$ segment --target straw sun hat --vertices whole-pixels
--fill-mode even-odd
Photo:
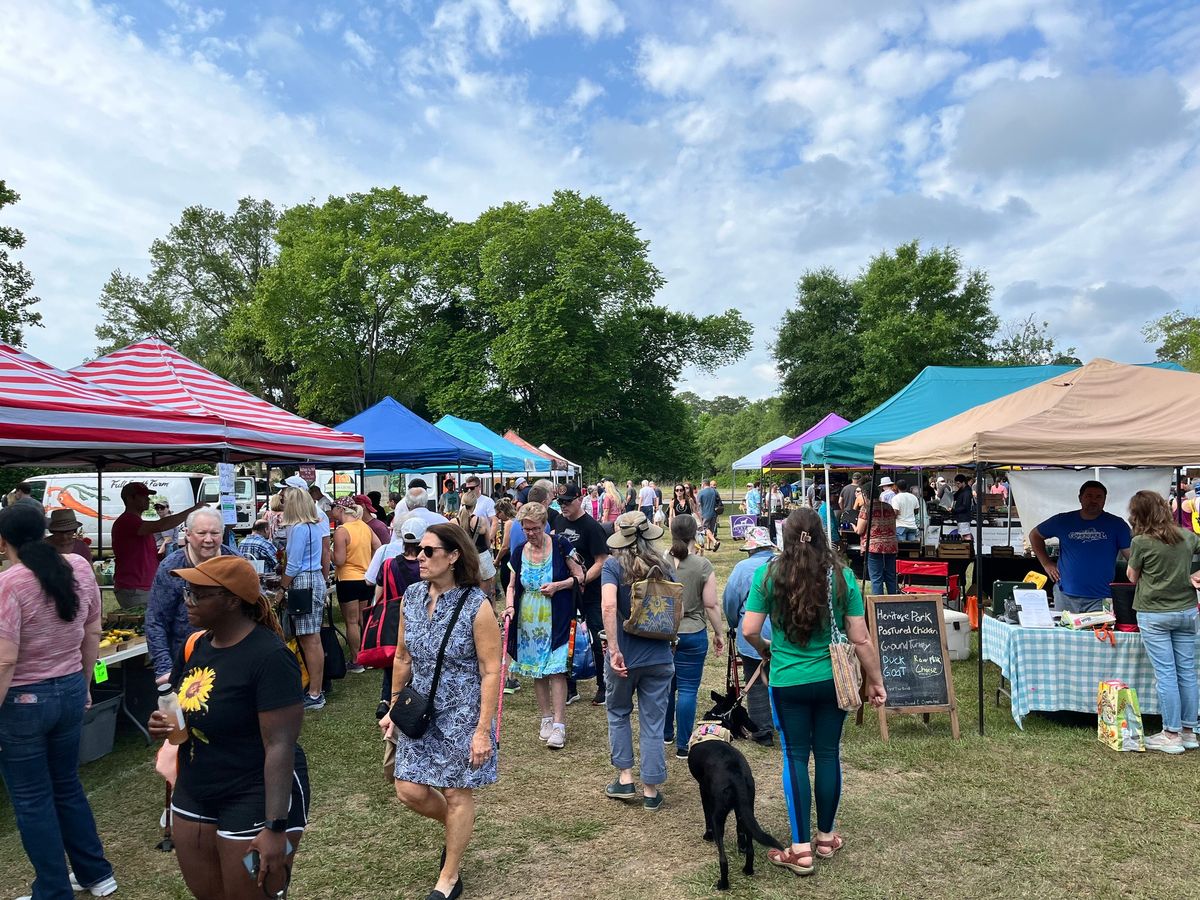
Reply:
[[[607,540],[607,545],[614,550],[628,547],[634,544],[639,535],[647,541],[654,541],[659,539],[665,534],[665,530],[660,526],[648,521],[641,511],[626,512],[619,516],[614,523],[614,532]]]

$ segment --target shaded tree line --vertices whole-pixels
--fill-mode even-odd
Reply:
[[[510,202],[486,211],[472,222],[459,222],[399,188],[377,189],[281,209],[266,201],[243,199],[232,214],[193,206],[150,248],[151,268],[144,278],[116,270],[101,291],[100,354],[153,333],[190,357],[249,390],[323,423],[340,422],[390,394],[430,420],[449,412],[500,429],[511,426],[535,443],[544,441],[579,462],[660,474],[699,468],[695,416],[673,390],[677,375],[654,364],[663,345],[684,342],[691,363],[706,372],[746,354],[750,330],[735,309],[705,317],[666,309],[653,301],[664,282],[633,222],[596,198],[561,190],[544,206]]]

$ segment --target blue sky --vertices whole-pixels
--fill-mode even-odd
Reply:
[[[1153,355],[1138,333],[1146,319],[1200,305],[1200,7],[1193,3],[1086,3],[1067,0],[724,0],[711,3],[632,0],[465,0],[354,3],[65,2],[9,5],[0,26],[0,174],[23,200],[4,217],[27,233],[23,259],[34,273],[49,327],[28,332],[30,351],[66,367],[92,353],[99,290],[113,268],[144,274],[148,248],[191,203],[229,209],[244,195],[286,204],[392,183],[463,219],[509,199],[545,202],[557,187],[595,193],[636,220],[668,282],[660,301],[704,314],[736,305],[755,328],[751,356],[708,377],[690,373],[684,386],[701,394],[768,395],[777,387],[767,346],[804,270],[828,265],[852,275],[876,253],[911,238],[960,248],[968,265],[988,270],[1003,318],[1035,314],[1082,354],[1137,362]]]

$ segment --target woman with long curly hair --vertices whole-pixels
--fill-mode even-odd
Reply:
[[[1200,746],[1196,734],[1198,708],[1195,639],[1197,627],[1196,587],[1200,587],[1200,575],[1191,575],[1192,558],[1200,549],[1200,536],[1173,524],[1167,501],[1156,492],[1143,490],[1136,493],[1130,500],[1129,515],[1132,537],[1127,573],[1129,580],[1135,584],[1134,606],[1144,646],[1154,668],[1157,692],[1162,715],[1162,732],[1146,737],[1145,748],[1175,754]]]
[[[832,614],[850,639],[862,668],[869,702],[879,707],[887,700],[878,658],[873,651],[865,622],[862,592],[852,572],[830,545],[819,517],[810,507],[795,509],[784,523],[784,550],[755,576],[746,607],[742,634],[768,664],[774,720],[784,749],[783,783],[792,831],[792,844],[783,850],[768,850],[769,861],[803,876],[814,872],[814,850],[811,832],[811,806],[814,795],[817,809],[816,856],[830,859],[844,842],[834,828],[842,783],[839,749],[845,713],[838,705],[829,650]],[[765,617],[771,616],[773,641],[763,640],[761,634]],[[815,759],[812,788],[808,776],[810,754]]]

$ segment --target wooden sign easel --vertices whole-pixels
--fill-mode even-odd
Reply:
[[[878,711],[880,734],[885,741],[889,739],[887,714],[921,714],[928,723],[930,713],[949,713],[953,739],[959,739],[960,733],[953,679],[946,639],[941,594],[915,593],[900,595],[867,595],[867,621],[872,644],[879,659],[888,701]]]

